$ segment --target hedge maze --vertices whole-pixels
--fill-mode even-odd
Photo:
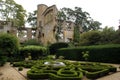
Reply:
[[[58,80],[82,80],[83,76],[85,76],[89,79],[94,79],[107,75],[112,72],[116,72],[117,69],[115,69],[117,68],[109,65],[105,65],[98,63],[85,63],[75,62],[71,62],[63,60],[63,62],[64,62],[66,66],[60,66],[54,67],[51,65],[45,65],[44,62],[46,61],[40,61],[35,65],[30,68],[32,69],[27,72],[27,77],[30,79],[36,80],[37,79],[43,79]],[[54,63],[54,61],[51,62]]]

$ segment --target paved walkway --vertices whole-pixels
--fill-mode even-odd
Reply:
[[[120,65],[118,64],[107,64],[110,65],[117,67],[117,72],[106,76],[102,77],[96,80],[120,80],[120,68],[119,70]]]
[[[12,67],[8,64],[10,63],[5,64],[3,67],[0,67],[0,72],[2,72],[2,75],[0,76],[0,80],[28,80],[24,77],[17,71]]]
[[[0,80],[28,80],[24,77],[28,77],[26,75],[26,72],[30,69],[25,69],[22,71],[18,72],[17,69],[18,68],[14,68],[9,65],[9,63],[6,64],[2,67],[0,67],[0,72],[4,73],[1,75],[0,76]],[[119,65],[114,64],[110,64],[112,65],[116,67],[117,67],[118,71],[118,72],[105,76],[98,79],[96,80],[120,80],[120,71],[119,67],[118,69]],[[89,80],[85,78],[84,78],[83,80]]]

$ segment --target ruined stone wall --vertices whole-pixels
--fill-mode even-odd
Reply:
[[[56,25],[56,18],[55,20],[57,11],[55,10],[57,10],[55,5],[54,5],[52,6],[51,6],[48,8],[46,10],[43,14],[44,18],[42,19],[44,20],[43,24],[44,22],[43,27],[44,41],[43,42],[45,45],[49,43],[53,43],[56,42],[54,30],[54,26]]]
[[[61,28],[62,26],[61,34],[58,36],[61,36],[61,39],[57,41],[66,42],[68,42],[72,40],[73,40],[73,33],[75,24],[73,22],[60,20],[57,19],[57,15],[58,11],[56,6],[55,5],[49,6],[49,7],[43,4],[39,4],[41,5],[38,5],[37,21],[37,28],[36,35],[36,39],[45,45],[47,45],[49,43],[54,43],[56,42],[56,38],[55,38],[57,31],[57,27],[60,21],[61,23]]]
[[[44,4],[41,4],[37,6],[37,27],[38,27],[42,26],[43,22],[42,24],[43,20],[43,15],[41,15],[45,12],[44,11],[49,7]]]
[[[10,33],[16,36],[17,32],[17,28],[13,26],[12,27],[12,22],[6,21],[0,21],[0,32],[3,33]]]
[[[55,5],[48,7],[45,5],[41,4],[39,5],[38,6],[38,12],[37,16],[38,14],[37,19],[37,32],[36,30],[37,34],[36,32],[36,37],[39,41],[45,45],[47,45],[47,43],[52,43],[56,42],[54,30],[53,32],[54,28],[55,24],[56,26],[56,19],[57,9]]]

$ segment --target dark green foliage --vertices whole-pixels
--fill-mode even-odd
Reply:
[[[31,56],[32,59],[38,59],[43,56],[46,56],[47,54],[47,49],[45,47],[37,46],[24,46],[26,47],[21,47],[20,50],[20,54],[24,56],[25,57]]]
[[[90,79],[96,79],[96,78],[104,76],[108,74],[109,72],[109,70],[107,69],[103,69],[103,70],[95,72],[86,72],[86,77]]]
[[[73,42],[77,44],[79,44],[80,40],[80,34],[79,29],[80,31],[79,27],[75,26],[77,27],[74,27],[74,31]]]
[[[120,37],[117,36],[120,36],[120,30],[117,30],[114,34],[113,38],[112,43],[119,44],[120,44]]]
[[[0,56],[0,66],[3,66],[7,60],[7,57],[3,56]]]
[[[23,67],[19,67],[18,70],[18,71],[22,71],[23,69]]]
[[[9,60],[10,57],[12,57],[16,54],[18,53],[19,43],[17,37],[10,34],[1,33],[0,36],[0,65],[3,65],[7,60],[7,56]]]
[[[17,37],[10,34],[7,34],[3,33],[1,34],[0,35],[0,49],[2,52],[3,53],[9,55],[9,54],[13,54],[18,52],[19,44]]]
[[[15,67],[21,67],[30,68],[35,65],[36,62],[34,61],[22,61],[20,62],[14,62],[13,65]]]
[[[38,41],[34,39],[32,39],[25,41],[23,44],[23,46],[32,45],[41,45]]]
[[[107,44],[114,43],[112,41],[116,39],[117,36],[115,36],[116,32],[113,27],[108,28],[107,26],[101,31],[101,35],[100,44]]]
[[[37,62],[36,65],[33,66],[27,73],[27,77],[30,79],[43,79],[58,80],[81,80],[83,76],[83,74],[84,72],[84,76],[85,76],[90,79],[93,79],[101,77],[106,75],[110,72],[114,72],[114,71],[116,68],[112,66],[108,65],[104,65],[99,63],[100,64],[96,63],[84,63],[76,62],[62,61],[67,65],[63,67],[55,67],[47,65],[44,64],[45,61],[39,61],[41,62]],[[114,70],[112,69],[113,67],[114,69]]]
[[[60,43],[54,43],[49,46],[49,47],[50,54],[56,54],[57,50],[61,48],[67,48],[69,45],[68,44],[63,42],[58,42]]]
[[[120,53],[120,45],[100,45],[96,46],[86,46],[75,48],[65,48],[59,49],[56,55],[57,57],[62,56],[66,59],[77,60],[84,60],[82,56],[82,52],[87,51],[89,51],[89,56],[88,61],[103,62],[116,63],[120,63],[120,57],[119,59]]]
[[[89,32],[85,32],[81,34],[80,39],[80,45],[94,45],[99,44],[101,37],[101,35],[99,31],[87,31]]]
[[[52,80],[67,80],[65,79],[72,80],[81,80],[82,76],[83,78],[82,72],[79,73],[74,70],[70,70],[70,68],[58,67],[54,67],[46,65],[46,67],[44,64],[40,64],[42,63],[38,64],[37,65],[32,67],[30,71],[27,72],[27,77],[31,79],[48,79],[48,78]],[[44,67],[40,67],[40,66],[38,68],[38,65],[43,65],[44,65]]]
[[[106,27],[101,30],[99,31],[91,31],[85,32],[80,35],[80,45],[84,45],[82,46],[89,45],[94,45],[103,44],[101,45],[106,44],[120,44],[120,38],[118,37],[120,34],[120,30],[115,31],[113,27],[107,28],[109,27]]]

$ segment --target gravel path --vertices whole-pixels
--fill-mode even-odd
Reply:
[[[2,75],[0,76],[0,80],[28,80],[24,78],[26,77],[24,77],[17,71],[12,67],[8,64],[10,63],[6,63],[3,67],[0,67],[0,72],[2,72]]]

